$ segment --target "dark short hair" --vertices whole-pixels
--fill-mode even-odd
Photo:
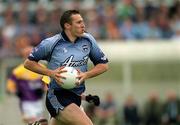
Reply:
[[[80,14],[81,13],[77,10],[68,10],[64,12],[61,17],[60,22],[61,27],[64,31],[64,24],[67,23],[71,23],[72,19],[71,18],[72,15],[76,14]]]

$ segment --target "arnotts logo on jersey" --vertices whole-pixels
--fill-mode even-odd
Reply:
[[[66,59],[62,64],[62,66],[64,66],[77,67],[82,66],[87,64],[88,60],[88,56],[83,57],[83,60],[73,61],[74,56],[72,55]]]

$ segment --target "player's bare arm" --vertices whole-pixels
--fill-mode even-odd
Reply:
[[[57,83],[61,84],[62,82],[62,80],[61,79],[65,77],[61,76],[61,72],[62,73],[67,71],[63,70],[62,71],[63,67],[60,67],[54,70],[50,70],[50,69],[44,67],[37,62],[36,61],[32,61],[28,59],[26,59],[24,63],[24,67],[34,72],[44,75],[48,76],[56,80],[57,82]]]
[[[90,70],[86,72],[80,72],[79,76],[78,74],[79,82],[80,83],[81,83],[85,80],[96,76],[101,74],[107,71],[108,69],[108,64],[98,64]]]
[[[36,61],[32,61],[28,59],[26,59],[24,63],[24,67],[30,70],[39,74],[46,75],[51,77],[55,76],[54,75],[53,71],[44,67],[37,62]]]

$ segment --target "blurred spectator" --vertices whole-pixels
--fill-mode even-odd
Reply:
[[[178,0],[174,0],[174,4],[172,6],[171,5],[169,9],[170,13],[169,11],[170,18],[174,17],[175,15],[179,15],[180,18],[180,1]]]
[[[133,0],[122,0],[122,2],[119,0],[118,1],[116,5],[117,5],[117,10],[116,8],[117,12],[118,20],[119,21],[123,20],[127,18],[134,19],[134,18],[136,14],[136,12]]]
[[[159,31],[155,15],[151,15],[151,16],[147,18],[146,16],[145,9],[146,9],[148,8],[144,8],[144,5],[139,3],[139,4],[136,5],[136,15],[134,24],[133,33],[136,39],[156,39],[161,37],[160,30]],[[150,14],[153,13],[152,11]]]
[[[2,27],[2,35],[3,43],[3,47],[8,49],[9,47],[9,50],[12,46],[14,37],[15,37],[16,33],[16,25],[17,25],[15,21],[16,17],[15,19],[15,15],[13,10],[13,6],[11,5],[10,4],[4,12],[4,25]]]
[[[46,26],[48,22],[47,18],[48,14],[48,13],[43,5],[39,4],[41,5],[38,5],[36,10],[35,11],[34,15],[32,16],[34,16],[32,21],[33,21],[34,24],[38,26],[38,28],[37,26],[38,31],[44,32],[48,29],[46,29],[47,27]]]
[[[160,28],[161,32],[161,38],[166,39],[171,38],[173,34],[173,32],[170,26],[170,18],[168,17],[169,13],[169,9],[168,9],[167,5],[166,5],[163,3],[162,3],[159,8],[158,13],[157,22],[158,20],[158,27]]]
[[[175,29],[175,33],[172,38],[174,41],[178,41],[179,43],[180,39],[180,25],[179,23],[177,27],[179,28],[176,30]]]
[[[155,5],[154,5],[152,0],[147,0],[145,4],[144,11],[145,9],[145,18],[148,20],[156,15],[158,7]]]
[[[16,49],[15,53],[16,51],[17,55],[21,55],[22,52],[24,48],[25,48],[31,45],[31,41],[28,35],[27,34],[24,34],[20,35],[16,38],[15,43],[15,47],[14,48]]]
[[[99,35],[100,35],[99,39],[107,39],[107,31],[105,23],[106,23],[106,19],[105,21],[106,15],[105,10],[106,6],[110,5],[108,4],[103,0],[96,0],[95,6],[96,5],[95,9],[97,14],[96,14],[98,18],[96,19],[98,19],[98,23],[97,28],[99,31]],[[87,12],[88,14],[88,9]]]
[[[136,39],[146,39],[148,35],[148,26],[144,16],[144,12],[143,14],[144,10],[145,9],[141,6],[137,6],[136,10],[137,14],[135,20],[135,21],[133,29],[133,33]]]
[[[163,106],[162,122],[163,125],[179,125],[180,123],[180,101],[176,94],[177,93],[173,90],[169,90],[167,93],[167,98]]]
[[[46,37],[46,34],[51,31],[49,31],[47,16],[48,16],[48,13],[43,5],[38,5],[36,10],[32,17],[32,22],[34,26],[35,24],[35,27],[32,33],[31,32],[32,45],[34,46],[38,45],[41,40],[45,37]]]
[[[100,106],[96,108],[96,121],[97,123],[95,124],[100,125],[113,125],[115,122],[115,117],[117,110],[116,112],[117,108],[116,110],[116,104],[114,100],[113,96],[111,92],[107,92],[109,93],[106,93],[105,98],[105,100],[101,102]]]
[[[0,29],[0,50],[3,46],[3,42],[2,35],[1,27]]]
[[[18,16],[18,20],[16,28],[16,36],[18,36],[24,34],[31,35],[34,30],[35,30],[34,27],[30,21],[30,19],[31,15],[27,9],[28,8],[24,8],[24,7],[19,11]]]
[[[162,114],[161,106],[162,106],[159,99],[158,93],[154,91],[151,91],[153,92],[149,92],[151,93],[149,94],[147,102],[144,105],[143,112],[144,112],[143,116],[144,122],[145,125],[160,125],[161,121],[161,112]]]
[[[60,19],[59,18],[61,14],[61,9],[57,8],[59,9],[56,9],[52,11],[50,11],[50,16],[49,14],[50,18],[49,23],[50,24],[48,28],[49,28],[49,30],[53,33],[51,34],[56,34],[60,32],[59,28],[60,29],[61,29],[60,26],[59,21]]]
[[[174,32],[174,36],[173,34],[172,39],[175,41],[179,41],[180,39],[180,8],[178,9],[179,17],[178,14],[176,16],[175,14],[171,21],[171,27]]]
[[[99,39],[102,38],[103,34],[102,36],[101,32],[100,28],[101,29],[100,25],[101,27],[101,21],[100,17],[96,11],[95,9],[90,9],[88,13],[87,14],[89,15],[86,16],[87,20],[84,20],[87,22],[87,26],[88,32],[92,33],[93,34],[95,38]]]
[[[3,15],[1,19],[2,23],[2,25],[0,29],[0,40],[1,44],[0,53],[0,58],[4,58],[9,57],[16,56],[16,54],[14,54],[14,49],[13,47],[14,41],[16,30],[15,14],[13,10],[13,7],[10,3],[7,7],[7,8],[3,13],[2,11],[2,15]],[[8,50],[13,50],[11,51]]]
[[[110,5],[106,7],[105,6],[105,11],[106,15],[105,19],[106,21],[105,23],[107,31],[107,37],[110,39],[116,39],[121,38],[121,35],[119,31],[118,32],[118,27],[117,23],[118,25],[117,21],[115,13],[116,15],[115,10],[115,9],[114,5]]]
[[[123,107],[124,124],[125,125],[139,125],[141,120],[140,117],[138,106],[133,96],[134,95],[129,95],[127,98]]]
[[[132,20],[128,18],[126,18],[120,27],[120,32],[121,30],[123,39],[127,40],[130,39],[135,39],[135,35],[133,34],[133,30],[134,26]]]
[[[160,39],[161,35],[161,33],[158,27],[157,26],[157,22],[155,17],[150,17],[152,18],[149,18],[148,22],[148,26],[147,29],[148,27],[147,32],[147,39]]]

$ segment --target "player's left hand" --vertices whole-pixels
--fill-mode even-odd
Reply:
[[[79,85],[84,81],[85,81],[86,78],[87,80],[88,76],[86,72],[82,72],[79,70],[78,69],[78,74],[77,78],[79,79],[76,84]]]

